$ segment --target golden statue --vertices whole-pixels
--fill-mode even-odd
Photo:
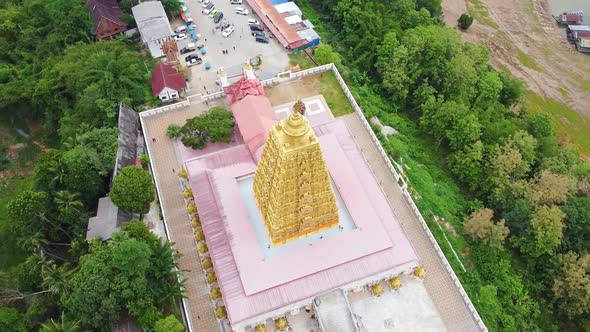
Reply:
[[[304,115],[305,105],[301,102],[297,102],[291,115],[281,124],[277,124],[271,129],[254,177],[254,183],[253,187],[254,195],[272,245],[280,244],[331,227],[338,225],[338,211],[335,197],[320,146],[315,134]]]
[[[261,324],[255,327],[255,332],[266,332],[267,330],[265,325]]]
[[[383,288],[381,284],[380,283],[376,283],[378,284],[375,284],[370,287],[371,291],[372,294],[377,297],[381,296],[383,293]]]
[[[219,319],[222,319],[227,317],[227,312],[225,306],[219,306],[221,307],[217,307],[215,310],[216,317]]]
[[[207,257],[201,261],[203,269],[206,270],[212,268],[212,263],[211,259]]]
[[[413,275],[418,278],[423,279],[425,278],[426,270],[422,267],[416,267],[413,271]]]
[[[390,279],[389,278],[388,282],[391,288],[395,290],[400,289],[402,285],[401,279],[399,277],[395,277]]]

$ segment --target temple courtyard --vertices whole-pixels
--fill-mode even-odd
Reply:
[[[359,116],[354,113],[337,116],[343,110],[332,111],[328,105],[333,103],[312,87],[324,78],[322,74],[282,82],[264,89],[278,120],[284,121],[290,114],[296,100],[305,102],[307,119],[318,136],[331,177],[340,220],[339,227],[326,229],[280,245],[271,245],[252,195],[252,186],[257,156],[237,130],[230,144],[213,143],[200,150],[193,150],[166,138],[166,128],[173,123],[180,125],[216,105],[230,110],[231,104],[225,97],[203,102],[191,101],[190,106],[153,115],[142,115],[142,122],[169,237],[181,255],[179,262],[187,288],[187,320],[194,331],[259,330],[263,324],[268,332],[277,330],[277,321],[285,317],[291,331],[476,331],[480,328],[434,246],[403,196],[402,191]],[[190,186],[192,190],[206,239],[197,245],[194,227],[187,212],[183,189]],[[227,310],[228,318],[218,319],[215,312],[220,306]],[[212,269],[204,264],[204,260],[212,261],[217,275],[215,280],[211,280]],[[220,202],[226,209],[216,206],[207,211],[206,202]],[[212,299],[213,288],[221,289],[222,299]],[[178,177],[182,168],[187,169],[186,181]],[[425,277],[416,272],[418,267],[426,269]],[[215,211],[222,212],[218,217],[211,216]]]

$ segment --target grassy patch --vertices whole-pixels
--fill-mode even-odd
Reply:
[[[291,66],[295,66],[295,65],[299,64],[302,70],[307,69],[314,67],[315,67],[315,65],[307,55],[305,52],[299,52],[296,54],[290,54],[289,57],[289,62]]]
[[[530,57],[520,49],[517,49],[517,53],[519,61],[520,61],[524,66],[539,72],[543,72],[543,71],[536,63],[534,59]]]
[[[487,26],[491,27],[495,29],[499,29],[499,26],[489,17],[489,13],[487,7],[479,0],[469,0],[470,5],[468,7],[468,13],[473,17],[480,23]]]
[[[354,112],[354,111],[348,100],[346,96],[342,90],[333,72],[330,71],[323,74],[323,78],[319,80],[315,87],[319,93],[323,95],[334,116],[336,117],[348,114]]]
[[[590,121],[575,111],[560,103],[550,99],[545,99],[529,91],[526,97],[526,102],[527,108],[533,112],[545,112],[550,115],[561,137],[571,140],[580,147],[581,152],[586,155],[590,155]]]
[[[9,229],[7,213],[7,203],[24,191],[31,189],[33,184],[33,177],[28,177],[23,179],[19,178],[0,180],[0,270],[5,270],[23,261],[25,257],[25,253],[18,248],[16,241]]]

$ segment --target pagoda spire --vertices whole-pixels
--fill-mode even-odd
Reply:
[[[281,124],[277,124],[271,129],[254,177],[254,195],[265,224],[272,245],[281,244],[324,229],[338,225],[338,209],[330,178],[320,146],[316,136],[304,115],[305,105],[299,100],[294,106],[292,114]]]

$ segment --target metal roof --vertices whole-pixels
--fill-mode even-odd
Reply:
[[[147,43],[151,41],[163,39],[173,35],[173,32],[170,25],[162,4],[158,1],[148,1],[150,2],[145,2],[133,7],[132,12],[134,17],[143,42]]]

